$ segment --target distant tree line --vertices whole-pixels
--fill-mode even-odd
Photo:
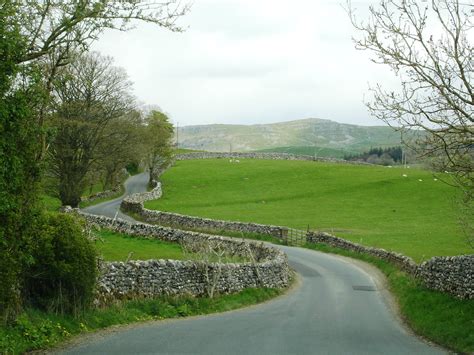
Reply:
[[[350,154],[344,155],[344,159],[350,161],[360,161],[367,162],[372,164],[385,165],[385,166],[390,165],[402,164],[404,158],[403,154],[403,150],[401,146],[395,146],[397,147],[379,148],[381,147],[372,148],[365,152],[358,154]]]

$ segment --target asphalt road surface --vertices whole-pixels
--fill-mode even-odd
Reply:
[[[88,213],[107,216],[113,218],[115,217],[134,222],[134,219],[125,214],[120,211],[120,204],[123,198],[131,194],[142,192],[146,191],[148,182],[148,173],[142,173],[131,177],[124,183],[125,189],[125,193],[120,197],[116,199],[88,207],[82,210]]]
[[[231,312],[206,316],[175,320],[152,322],[94,336],[78,342],[72,347],[63,349],[62,353],[73,354],[356,354],[440,354],[444,351],[419,339],[406,330],[390,306],[386,293],[376,273],[358,263],[342,258],[301,248],[281,247],[288,255],[290,263],[299,275],[297,286],[285,295],[267,303]],[[86,209],[91,213],[115,216],[120,199]],[[126,186],[127,193],[143,191],[146,187],[147,177],[145,173],[128,179]]]

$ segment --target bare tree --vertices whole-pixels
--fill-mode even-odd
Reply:
[[[474,47],[472,42],[474,37],[474,5],[455,0],[434,0],[430,1],[408,0],[382,0],[378,6],[370,6],[369,11],[369,19],[360,22],[356,17],[355,10],[348,2],[348,10],[353,26],[360,32],[360,37],[355,39],[356,48],[374,53],[373,61],[390,67],[400,80],[400,88],[397,92],[385,89],[380,85],[371,88],[373,98],[367,105],[371,113],[376,117],[404,133],[405,142],[421,156],[429,159],[436,171],[445,172],[443,180],[456,186],[462,190],[465,207],[472,210],[474,195],[474,138]]]
[[[45,93],[50,93],[52,89],[52,83],[61,67],[66,66],[70,63],[72,53],[84,52],[88,50],[92,42],[97,39],[105,29],[113,29],[124,31],[132,29],[137,22],[151,23],[174,32],[181,32],[182,28],[175,22],[190,10],[190,4],[177,0],[158,1],[146,0],[142,1],[132,0],[111,1],[95,0],[32,0],[23,2],[12,17],[14,21],[21,24],[21,34],[27,40],[26,49],[22,55],[15,58],[17,62],[25,65],[38,64],[42,65],[45,88]],[[45,99],[36,116],[39,126],[43,128],[49,109],[49,100]],[[47,150],[47,138],[45,134],[40,134],[41,149],[37,153],[37,160],[43,160]]]
[[[413,0],[383,0],[378,7],[371,6],[369,10],[370,16],[366,22],[360,22],[356,19],[354,9],[349,6],[352,23],[362,36],[355,40],[356,48],[370,51],[375,55],[374,62],[389,66],[400,79],[401,85],[399,92],[385,90],[381,85],[371,88],[373,100],[367,104],[373,115],[402,131],[413,130],[419,132],[416,148],[419,153],[432,158],[438,170],[453,172],[456,183],[472,196],[473,183],[474,85],[474,48],[472,42],[474,19],[472,12],[474,5],[465,5],[456,0],[434,0],[430,2]]]
[[[85,0],[74,1],[68,0],[39,0],[24,2],[16,16],[21,19],[23,33],[28,39],[28,50],[19,60],[24,63],[54,53],[68,53],[72,49],[77,50],[79,46],[87,49],[92,41],[96,39],[104,29],[116,29],[124,31],[133,27],[134,21],[141,21],[155,24],[173,31],[179,31],[183,30],[176,23],[177,19],[189,10],[189,5],[176,0],[160,1],[153,1],[147,0],[143,1],[129,0],[119,1]],[[61,60],[67,60],[66,56]]]
[[[255,273],[257,277],[258,284],[261,288],[262,287],[264,286],[263,282],[263,278],[261,276],[258,263],[256,258],[249,243],[245,242],[243,237],[243,233],[241,233],[242,235],[242,243],[246,246],[247,250],[247,254],[253,267],[254,267]],[[263,248],[263,243],[264,242],[260,243],[260,247]]]
[[[209,298],[214,298],[216,288],[221,278],[222,274],[223,263],[227,254],[226,250],[224,246],[224,241],[216,239],[212,241],[212,242],[204,238],[199,240],[195,240],[191,242],[184,240],[180,243],[184,252],[190,254],[193,259],[197,261],[199,269],[203,274],[205,281],[206,293]]]

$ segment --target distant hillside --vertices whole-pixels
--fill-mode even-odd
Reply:
[[[322,119],[311,118],[307,119],[271,124],[241,125],[214,124],[210,125],[186,126],[179,129],[179,148],[184,148],[211,151],[249,151],[276,148],[283,149],[290,147],[311,147],[318,147],[315,149],[328,148],[345,151],[359,152],[374,147],[387,147],[400,145],[400,136],[389,127],[375,126],[370,127],[344,124]],[[314,149],[310,155],[314,155]]]

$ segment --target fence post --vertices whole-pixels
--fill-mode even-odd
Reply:
[[[288,229],[284,227],[280,228],[280,237],[282,241],[287,242],[288,236]]]

